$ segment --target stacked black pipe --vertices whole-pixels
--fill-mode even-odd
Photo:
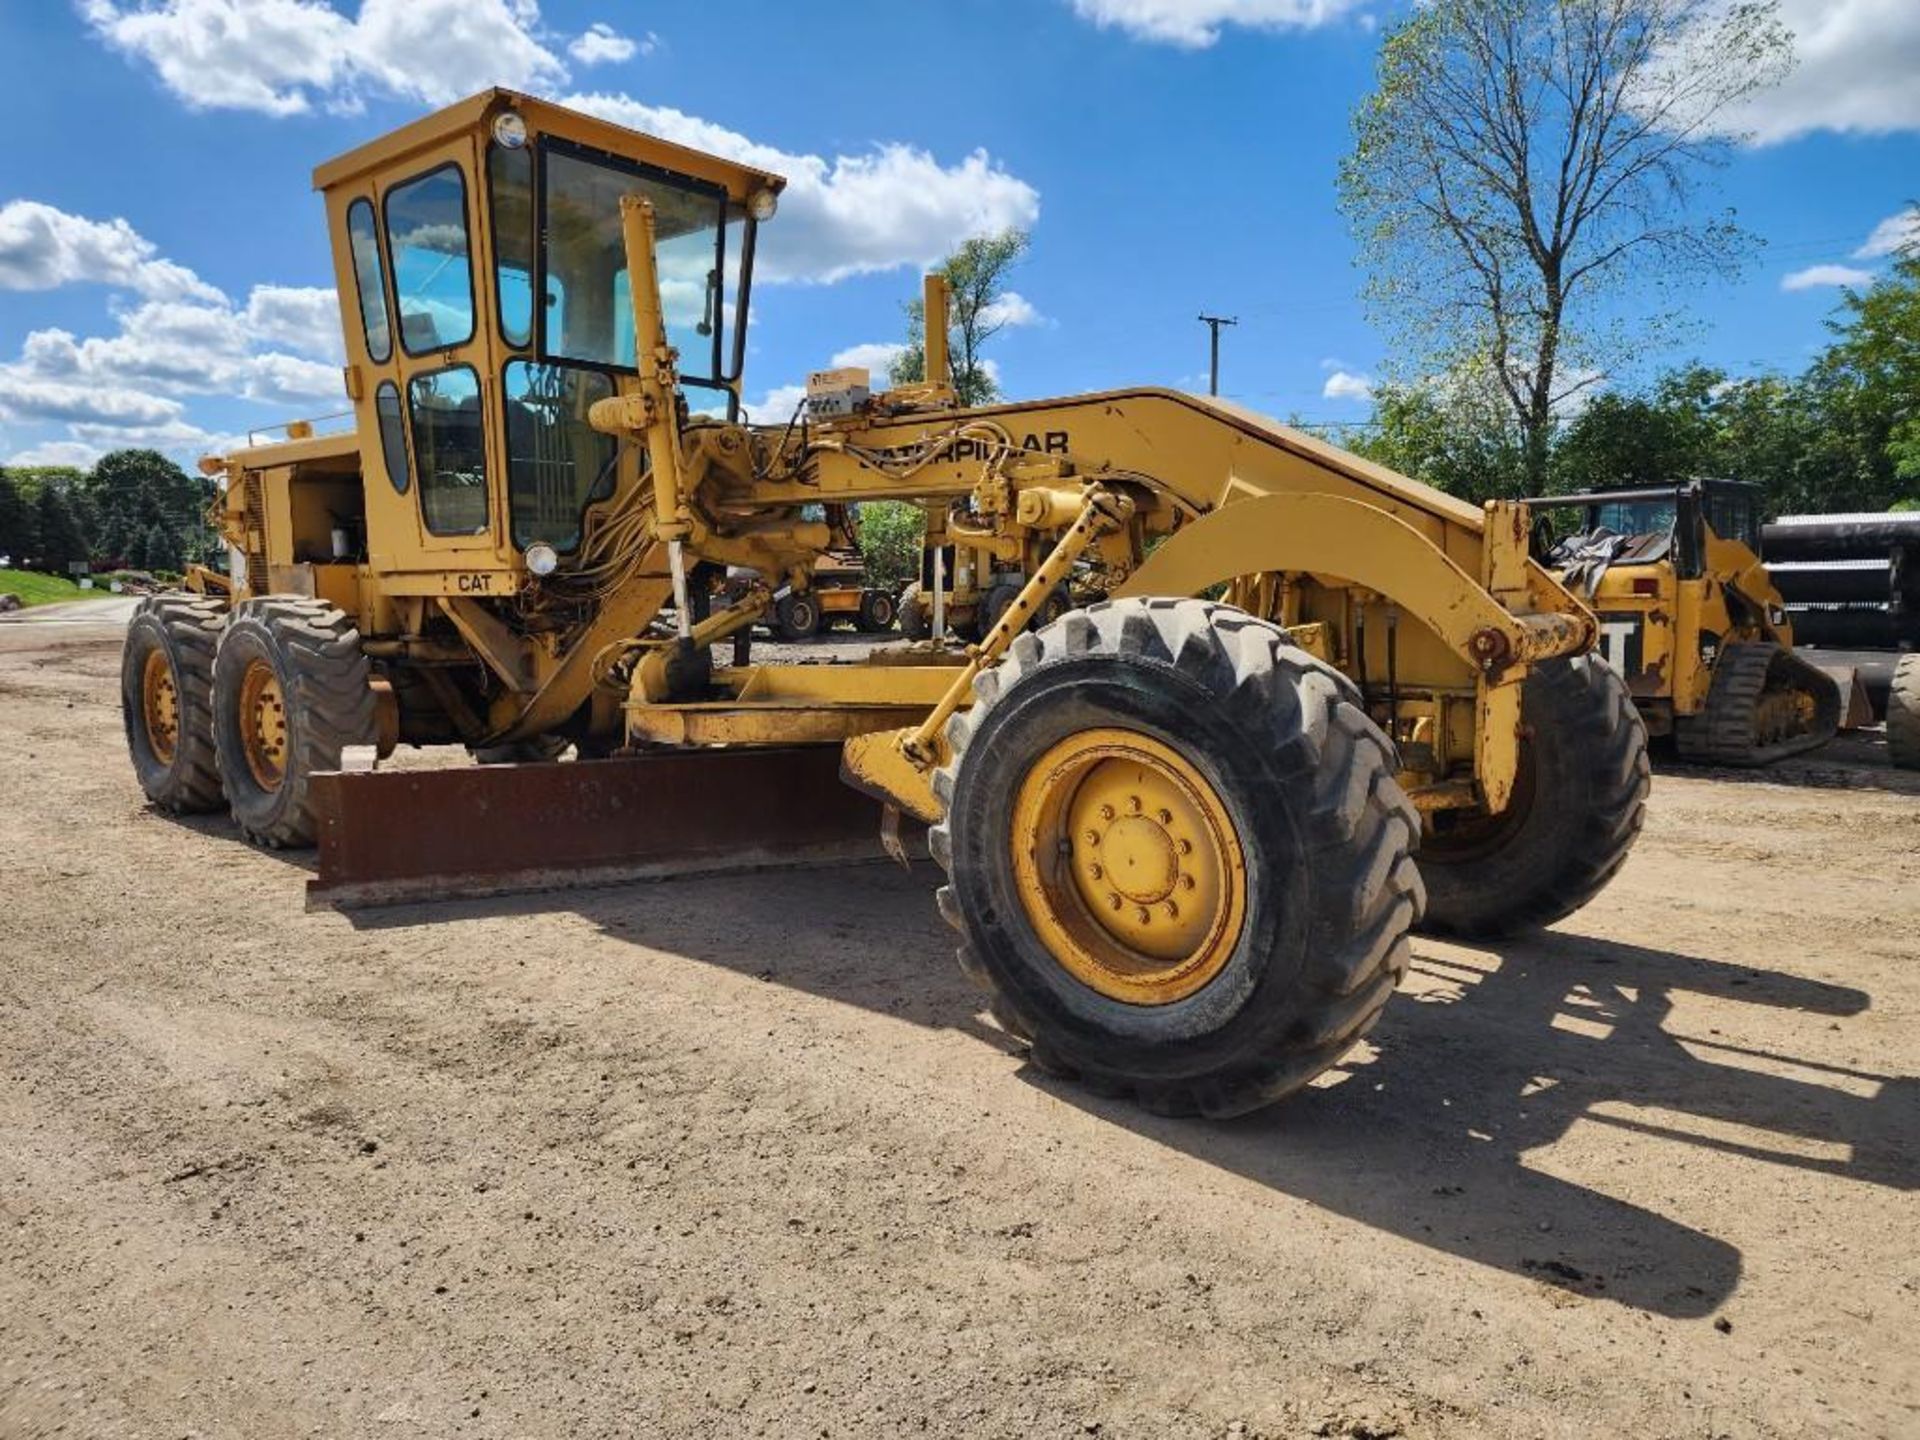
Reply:
[[[1769,574],[1788,606],[1796,644],[1843,648],[1898,649],[1920,646],[1920,512],[1787,516],[1762,528],[1763,555]]]

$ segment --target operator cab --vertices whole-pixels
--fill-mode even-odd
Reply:
[[[347,390],[355,406],[371,563],[394,593],[511,595],[524,574],[571,568],[590,507],[639,474],[643,447],[622,447],[587,423],[591,404],[630,388],[638,366],[620,211],[621,196],[638,193],[653,205],[662,309],[669,343],[677,349],[685,409],[737,418],[756,227],[774,213],[782,178],[509,91],[492,89],[320,166],[313,180],[326,197],[345,332]]]
[[[1672,562],[1680,579],[1696,578],[1702,573],[1707,535],[1740,542],[1757,553],[1759,547],[1760,489],[1752,483],[1701,477],[1675,486],[1625,488],[1528,499],[1537,519],[1532,543],[1535,559],[1555,570],[1599,564],[1603,568]],[[1581,509],[1583,519],[1571,533],[1559,532],[1544,511]]]

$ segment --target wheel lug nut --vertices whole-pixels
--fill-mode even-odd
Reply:
[[[1085,833],[1085,840],[1088,845],[1093,846],[1098,846],[1100,839],[1100,835],[1098,831],[1094,829],[1088,829]]]
[[[1092,879],[1097,880],[1103,878],[1104,872],[1103,867],[1097,863],[1089,866],[1089,874]]]
[[[1166,915],[1170,918],[1178,918],[1179,913],[1179,908],[1177,903],[1170,899],[1165,902],[1164,907]]]
[[[1110,893],[1108,897],[1108,905],[1111,910],[1117,911],[1121,908],[1122,902],[1121,897],[1116,893]]]
[[[1143,808],[1143,804],[1141,798],[1137,795],[1129,797],[1129,806],[1131,811],[1138,814]]]
[[[1170,824],[1172,820],[1172,814],[1167,808],[1162,808],[1156,811],[1156,817],[1160,824],[1165,825]]]
[[[1151,920],[1150,912],[1144,907],[1139,907],[1136,913],[1136,917],[1139,922],[1143,924],[1147,923]]]
[[[1177,842],[1177,847],[1180,854],[1184,855],[1192,853],[1193,846],[1190,840],[1183,838]]]
[[[1191,875],[1182,875],[1180,878],[1180,884],[1182,889],[1190,892],[1196,888],[1196,879]]]
[[[1104,804],[1100,808],[1099,812],[1101,819],[1110,821],[1114,819],[1116,814],[1113,806]]]

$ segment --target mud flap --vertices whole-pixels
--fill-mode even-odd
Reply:
[[[308,885],[308,906],[359,907],[693,874],[881,859],[879,804],[840,783],[838,746],[666,751],[599,761],[472,766],[433,770],[323,773],[314,776],[319,848],[317,873]]]

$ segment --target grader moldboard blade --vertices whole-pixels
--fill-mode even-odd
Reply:
[[[838,746],[812,746],[741,750],[687,750],[577,763],[537,763],[413,771],[331,772],[314,776],[319,824],[317,873],[308,885],[308,904],[352,908],[697,874],[880,859],[880,806],[840,782]]]

